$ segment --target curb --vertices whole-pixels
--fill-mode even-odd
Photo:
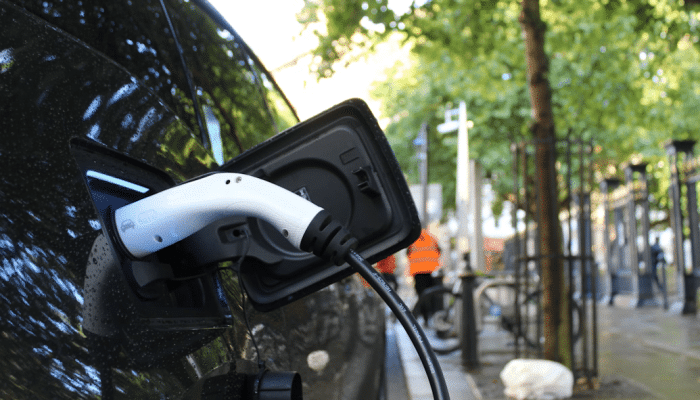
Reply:
[[[423,366],[408,336],[403,328],[399,323],[395,323],[393,327],[396,336],[409,394],[410,400],[433,400],[433,395]],[[459,351],[452,354],[438,357],[448,388],[450,398],[464,400],[484,400],[472,376],[463,370]]]

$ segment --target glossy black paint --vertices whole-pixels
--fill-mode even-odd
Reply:
[[[155,306],[144,312],[148,294],[135,292],[125,276],[124,262],[103,229],[104,221],[95,208],[85,173],[90,167],[137,181],[141,180],[127,166],[142,163],[165,173],[175,183],[215,170],[219,164],[296,122],[296,115],[260,65],[234,33],[217,26],[191,2],[165,1],[183,47],[209,131],[199,133],[181,67],[159,1],[0,1],[0,374],[0,398],[16,399],[137,398],[198,398],[203,379],[230,371],[255,372],[256,355],[246,325],[236,277],[227,272],[202,278],[219,296],[229,301],[205,315],[196,311],[213,300],[190,299],[194,325],[167,330],[152,324]],[[306,398],[374,398],[379,385],[384,341],[381,301],[352,277],[273,312],[260,313],[247,306],[251,329],[267,366],[273,370],[296,370],[301,374]],[[115,164],[81,160],[75,149],[85,142],[115,154]]]

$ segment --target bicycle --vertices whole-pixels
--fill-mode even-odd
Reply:
[[[522,339],[525,346],[530,349],[541,349],[544,339],[542,328],[541,302],[542,290],[535,282],[535,287],[524,292],[522,288],[517,292],[515,282],[512,278],[503,278],[484,282],[475,292],[475,296],[478,300],[480,311],[478,321],[483,324],[485,314],[498,317],[499,326],[509,332],[517,339]],[[575,299],[571,299],[571,320],[573,333],[572,338],[575,343],[581,336],[581,325],[580,321],[582,304]],[[501,302],[493,300],[487,291],[490,288],[506,288],[505,296],[501,290]],[[515,303],[516,294],[522,299]],[[516,303],[519,308],[519,316],[516,312]],[[480,326],[477,331],[482,331]]]
[[[461,346],[459,332],[461,328],[462,306],[462,279],[457,279],[451,287],[439,284],[425,290],[419,297],[412,310],[415,317],[419,318],[424,312],[423,308],[434,306],[433,310],[425,324],[425,326],[435,333],[431,345],[437,354],[448,354],[458,350]],[[522,334],[523,330],[517,328],[517,323],[514,311],[514,293],[515,286],[512,280],[498,279],[492,276],[485,276],[486,280],[474,291],[477,321],[476,332],[480,333],[484,325],[484,320],[488,315],[498,319],[502,328],[515,335]],[[540,298],[534,293],[526,297],[522,304],[528,304]],[[492,293],[493,289],[500,289],[504,287],[509,290],[504,294],[501,289],[497,301]],[[534,340],[526,338],[526,343],[534,348]],[[438,307],[434,307],[437,303]]]
[[[497,323],[499,327],[511,333],[515,339],[521,338],[527,348],[534,349],[540,348],[543,338],[541,329],[537,329],[538,321],[537,315],[540,304],[541,291],[538,287],[528,290],[516,291],[514,278],[496,278],[492,276],[484,276],[485,280],[474,290],[477,324],[475,328],[478,334],[482,331],[487,320]],[[412,310],[415,317],[419,318],[424,312],[424,307],[432,308],[430,315],[424,323],[434,334],[430,345],[437,354],[448,354],[458,350],[461,346],[459,331],[461,327],[462,308],[462,280],[458,279],[449,287],[441,283],[425,290],[419,297]],[[578,327],[574,325],[574,339],[580,334]],[[573,309],[574,313],[579,313],[579,305],[574,302]],[[515,311],[518,306],[520,314]]]
[[[425,327],[430,327],[435,334],[434,341],[431,341],[431,346],[436,354],[442,355],[451,353],[460,348],[459,331],[460,325],[462,297],[461,280],[457,279],[451,288],[441,283],[424,290],[419,297],[412,310],[414,316],[418,318],[422,316],[425,308],[430,309],[428,320],[424,320]]]
[[[478,308],[478,324],[477,331],[481,332],[486,321],[497,322],[499,327],[513,335],[515,340],[522,339],[529,348],[538,348],[542,342],[541,332],[536,329],[537,324],[532,324],[531,320],[536,320],[537,312],[540,302],[541,290],[537,288],[523,290],[523,288],[518,289],[513,278],[508,277],[504,278],[492,278],[483,282],[475,291],[475,297]]]

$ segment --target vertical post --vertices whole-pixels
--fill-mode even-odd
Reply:
[[[482,192],[483,182],[481,165],[475,160],[470,161],[469,181],[471,185],[470,190],[470,205],[473,223],[472,225],[473,231],[470,237],[470,242],[471,264],[475,270],[485,271],[485,257],[483,245],[484,243],[482,229]]]
[[[590,363],[591,359],[590,352],[592,342],[591,334],[591,328],[589,324],[590,317],[588,312],[590,303],[595,303],[595,284],[592,280],[594,274],[593,270],[594,266],[592,261],[591,246],[590,194],[582,184],[578,197],[579,207],[579,213],[578,217],[579,225],[578,229],[579,239],[579,249],[581,293],[579,320],[579,330],[582,343],[581,347],[582,351],[581,358],[582,369],[589,381],[591,377],[591,372]]]
[[[589,304],[595,304],[596,300],[595,294],[594,267],[592,252],[591,209],[591,200],[590,191],[587,186],[586,159],[586,144],[582,139],[579,143],[579,177],[580,183],[578,199],[579,206],[578,223],[580,269],[581,277],[581,298],[579,320],[579,331],[581,335],[582,345],[581,363],[584,373],[590,385],[592,376],[591,369],[591,345],[595,339],[589,335],[592,331],[589,323],[591,318],[588,314]]]
[[[462,365],[468,369],[475,369],[479,367],[476,325],[475,306],[473,294],[476,276],[473,272],[467,271],[460,277],[462,280],[462,288],[463,314],[461,320],[462,325],[460,330],[462,335],[461,339],[462,353]]]
[[[683,226],[683,217],[681,207],[680,179],[678,167],[679,157],[677,146],[675,142],[666,143],[666,148],[670,163],[670,169],[671,177],[669,191],[669,196],[671,200],[671,224],[674,236],[674,259],[677,269],[678,275],[683,276],[685,269],[685,260],[683,248],[684,237]]]
[[[598,314],[597,310],[598,304],[598,276],[599,270],[598,264],[594,257],[593,240],[592,199],[592,195],[594,184],[594,169],[592,168],[592,157],[594,149],[593,141],[591,139],[586,153],[587,157],[587,167],[589,172],[588,177],[588,191],[589,195],[588,210],[588,221],[589,245],[588,249],[590,256],[591,269],[592,301],[591,305],[592,331],[591,339],[592,341],[592,367],[589,376],[589,382],[594,378],[598,378]]]
[[[693,297],[697,298],[697,291],[700,287],[700,221],[698,213],[698,202],[696,184],[697,186],[697,179],[695,179],[695,170],[687,168],[693,158],[692,148],[686,155],[685,160],[685,176],[689,231],[689,236],[691,247],[691,258],[692,266],[688,272],[692,276],[693,286]]]
[[[523,173],[523,185],[525,189],[524,199],[525,219],[522,261],[523,259],[522,272],[524,275],[524,285],[526,292],[526,298],[530,291],[530,226],[529,222],[530,212],[530,193],[528,184],[530,176],[529,171],[529,164],[530,160],[527,143],[523,143],[523,149],[521,154],[522,158],[521,166]],[[532,323],[530,316],[530,307],[527,305],[524,325],[526,330],[526,335],[530,335],[530,326]],[[540,338],[540,328],[537,324],[536,329],[537,334],[536,339],[538,353],[541,353]],[[538,316],[541,309],[541,301],[536,306],[536,313]],[[532,354],[527,346],[528,352],[528,356]]]
[[[628,257],[630,269],[634,275],[638,275],[639,271],[639,258],[637,242],[636,206],[635,201],[634,177],[633,170],[627,166],[623,168],[625,176],[625,182],[628,189],[628,195],[626,208],[627,232],[626,231],[628,240],[627,245],[629,253]],[[638,293],[638,279],[633,279],[634,292]]]
[[[682,211],[681,194],[681,186],[680,165],[681,161],[680,157],[680,153],[684,153],[685,159],[692,158],[692,151],[695,141],[691,140],[673,140],[666,143],[665,147],[670,161],[671,182],[669,190],[672,203],[671,217],[672,227],[674,234],[674,259],[677,267],[677,271],[679,278],[679,292],[682,292],[682,314],[696,314],[697,310],[696,298],[697,296],[697,283],[692,271],[696,268],[687,268],[685,261],[685,257],[684,244],[685,240],[684,225],[684,216]],[[693,208],[697,207],[694,203]]]
[[[642,243],[643,249],[642,253],[645,268],[640,277],[644,285],[642,293],[645,296],[640,305],[657,305],[653,293],[653,278],[652,276],[650,240],[650,214],[648,184],[648,177],[646,169],[647,164],[639,164],[638,169],[640,186],[637,192],[638,196],[638,202],[642,211],[642,218],[641,222],[642,234]]]
[[[422,198],[421,204],[422,210],[423,228],[427,228],[430,222],[427,203],[428,204],[429,162],[429,135],[427,122],[424,122],[421,126],[418,137],[420,148],[419,153],[421,162],[420,175]]]
[[[606,286],[610,297],[606,298],[608,302],[612,296],[611,290],[612,286],[611,284],[612,272],[610,230],[610,197],[606,180],[602,180],[599,185],[600,191],[603,196],[603,246],[604,272],[607,276],[608,282]]]
[[[614,220],[611,217],[612,208],[611,207],[611,199],[612,193],[621,183],[619,179],[615,178],[610,178],[602,180],[600,184],[601,191],[604,196],[604,254],[606,266],[606,271],[609,278],[609,285],[608,289],[609,293],[608,304],[613,305],[615,295],[617,295],[618,283],[616,277],[617,272],[614,267],[617,263],[613,261],[613,254],[612,250],[613,242],[610,240],[611,234],[610,230],[611,224],[615,230]],[[615,240],[618,240],[617,235]]]
[[[460,254],[465,254],[474,245],[469,242],[468,215],[469,211],[468,207],[469,199],[469,152],[468,137],[467,114],[466,103],[461,100],[458,110],[458,131],[456,185],[456,210],[459,223],[458,227],[457,244]]]
[[[654,303],[652,288],[653,283],[650,272],[650,258],[648,228],[649,224],[648,215],[648,196],[646,186],[646,171],[647,163],[640,163],[636,164],[629,164],[624,168],[627,186],[629,187],[628,220],[629,244],[631,265],[633,273],[636,273],[635,285],[636,301],[636,307],[640,307]],[[637,205],[641,205],[642,209],[641,216],[641,233],[638,225],[637,216]],[[641,246],[641,250],[638,244],[640,233],[642,241]],[[640,266],[640,262],[643,262],[643,266]],[[647,207],[644,206],[646,200]],[[639,176],[638,180],[635,176]]]
[[[520,271],[520,247],[518,227],[518,221],[517,212],[520,205],[519,167],[519,159],[520,155],[519,146],[515,143],[511,143],[511,151],[513,155],[513,184],[514,202],[511,217],[514,235],[514,261],[515,293],[514,306],[516,322],[515,341],[515,358],[520,358],[520,340],[523,335],[522,326],[522,320],[520,300],[521,286]],[[527,297],[527,289],[525,293]]]
[[[627,252],[629,252],[626,244],[629,240],[626,230],[625,214],[626,204],[622,204],[628,195],[626,185],[619,193],[622,195],[616,200],[621,202],[614,207],[616,239],[617,257],[616,281],[617,285],[616,290],[616,294],[620,294],[624,291],[628,291],[628,282],[623,281],[622,271],[627,269],[625,264],[628,257]],[[625,281],[627,278],[625,275]]]
[[[568,273],[568,311],[569,318],[573,320],[575,283],[574,278],[575,274],[574,268],[575,266],[573,256],[573,225],[572,202],[573,198],[572,181],[572,171],[573,167],[572,156],[572,151],[571,128],[568,132],[566,140],[566,164],[567,168],[566,181],[567,215],[568,220],[567,223],[567,256],[566,260]],[[569,329],[569,342],[571,358],[571,370],[575,372],[577,370],[576,361],[576,342],[573,329]]]

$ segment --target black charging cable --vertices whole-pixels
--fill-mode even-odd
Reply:
[[[345,261],[366,280],[390,308],[406,331],[417,352],[426,371],[433,394],[434,400],[449,400],[449,395],[442,370],[435,354],[429,344],[429,340],[409,309],[400,297],[389,285],[380,274],[359,254],[355,250],[358,242],[345,227],[333,219],[328,211],[322,210],[310,223],[301,241],[300,248],[326,260],[331,261],[337,265],[342,265]]]
[[[351,249],[345,259],[351,267],[361,275],[380,296],[393,312],[407,333],[417,352],[426,371],[433,394],[435,400],[449,399],[449,395],[442,370],[435,354],[430,345],[427,337],[409,309],[397,293],[391,288],[378,271],[373,268],[362,256]]]

